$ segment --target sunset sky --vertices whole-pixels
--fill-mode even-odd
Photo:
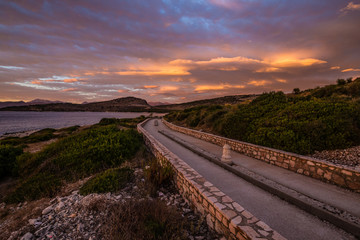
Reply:
[[[0,0],[0,101],[31,100],[37,98],[75,102],[108,100],[121,97],[132,96],[154,101],[176,103],[228,95],[259,93],[279,90],[290,93],[296,86],[302,90],[335,83],[337,78],[360,77],[360,0],[349,1],[341,0],[151,0],[74,0]]]

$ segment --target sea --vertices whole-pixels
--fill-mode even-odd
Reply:
[[[96,124],[103,118],[134,118],[143,115],[148,117],[151,113],[143,112],[42,112],[20,111],[0,111],[0,137],[9,134],[31,131],[44,129],[45,128],[55,128],[55,129],[79,125],[79,126]],[[154,112],[154,116],[162,114],[155,114]]]

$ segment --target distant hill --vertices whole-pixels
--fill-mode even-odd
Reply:
[[[10,107],[6,107],[1,109],[0,110],[5,111],[78,111],[101,112],[124,112],[128,111],[132,112],[147,111],[151,111],[151,107],[145,100],[133,97],[126,97],[124,98],[120,98],[108,101],[88,103],[82,104],[62,103],[40,104],[25,106]]]
[[[0,102],[0,108],[9,107],[24,106],[35,105],[39,105],[55,103],[64,103],[60,101],[54,101],[39,99],[35,99],[33,100],[28,102],[20,101],[12,101]]]
[[[150,112],[167,112],[177,110],[182,110],[186,108],[198,106],[203,105],[211,105],[236,104],[248,100],[254,99],[258,95],[238,95],[234,96],[228,96],[211,99],[200,100],[186,103],[161,105],[161,103],[157,103],[157,106],[152,106],[148,104],[146,100],[134,97],[130,97],[120,98],[108,101],[77,104],[67,103],[35,104],[37,105],[24,105],[8,107],[1,108],[0,111],[79,111],[102,112],[108,111],[109,112],[126,112],[124,111],[135,112],[145,111]]]

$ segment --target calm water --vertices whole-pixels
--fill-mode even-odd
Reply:
[[[26,112],[4,111],[0,111],[0,137],[6,133],[13,133],[34,130],[39,130],[45,128],[60,128],[72,126],[77,125],[88,125],[97,123],[103,118],[132,118],[137,117],[143,115],[147,116],[149,113],[116,112]]]

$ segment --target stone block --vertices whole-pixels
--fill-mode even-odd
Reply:
[[[233,202],[232,205],[238,212],[242,212],[244,209],[242,206],[235,202]]]
[[[345,184],[345,182],[344,178],[337,174],[332,174],[332,181],[337,184],[341,186],[344,186]]]
[[[224,216],[225,217],[229,220],[230,220],[236,216],[237,216],[236,212],[232,210],[223,210]]]
[[[258,238],[260,237],[259,233],[256,232],[252,227],[246,226],[241,226],[240,228],[249,238],[250,236],[250,239]]]

